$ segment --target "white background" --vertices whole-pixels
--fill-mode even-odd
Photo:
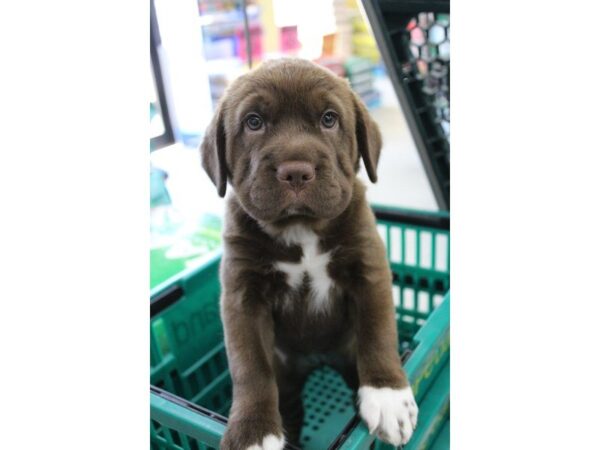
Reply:
[[[148,5],[143,2],[32,1],[4,4],[0,16],[0,93],[2,152],[0,243],[2,320],[0,326],[2,447],[9,449],[55,448],[72,449],[148,448],[148,117],[146,84],[149,58]],[[507,1],[498,6],[472,0],[452,0],[452,449],[585,449],[598,447],[599,370],[597,360],[600,334],[598,264],[600,225],[598,215],[598,53],[597,12],[583,0],[552,9],[546,1]]]

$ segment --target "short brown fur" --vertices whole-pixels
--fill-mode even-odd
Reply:
[[[233,402],[226,434],[221,444],[222,449],[242,450],[261,441],[268,434],[281,435],[285,431],[288,440],[297,443],[302,422],[300,391],[308,373],[323,360],[338,369],[354,390],[360,385],[400,388],[408,385],[397,350],[397,334],[391,288],[391,275],[383,244],[376,230],[375,219],[365,199],[365,187],[356,177],[361,157],[371,181],[376,181],[376,168],[381,146],[380,132],[364,106],[345,81],[311,63],[298,60],[284,60],[264,64],[256,70],[236,80],[221,101],[201,147],[203,165],[223,197],[229,182],[234,192],[227,200],[221,280],[222,285],[221,312],[225,330],[226,346],[233,384]],[[275,269],[275,262],[299,262],[304,250],[298,245],[288,245],[279,237],[286,227],[299,223],[317,234],[320,250],[331,254],[327,272],[335,286],[330,309],[322,313],[314,313],[309,307],[310,279],[294,291],[287,283],[286,274]],[[295,197],[282,188],[274,175],[278,165],[287,160],[309,161],[316,169],[316,180]],[[263,132],[250,132],[245,128],[244,119],[249,112],[258,112],[265,122]],[[325,130],[318,122],[328,108],[339,114],[337,130]]]

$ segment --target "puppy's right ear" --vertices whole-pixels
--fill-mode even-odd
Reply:
[[[377,125],[370,116],[368,111],[363,102],[357,94],[353,92],[353,100],[356,117],[356,135],[359,153],[362,158],[369,178],[373,183],[377,183],[377,166],[382,146],[381,134]]]
[[[204,169],[217,188],[219,197],[225,197],[227,182],[227,168],[225,158],[225,151],[226,139],[223,118],[223,106],[221,101],[207,129],[200,147],[202,163]]]

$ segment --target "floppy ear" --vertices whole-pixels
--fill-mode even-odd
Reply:
[[[226,191],[227,181],[227,170],[225,158],[225,150],[226,140],[223,119],[223,107],[221,102],[218,107],[206,131],[200,148],[201,152],[202,165],[212,181],[216,185],[219,197],[224,197]]]
[[[373,183],[377,182],[377,174],[376,170],[380,154],[382,143],[381,135],[378,126],[371,118],[366,107],[360,98],[353,92],[353,98],[356,120],[356,134],[358,150],[363,160],[369,178]]]

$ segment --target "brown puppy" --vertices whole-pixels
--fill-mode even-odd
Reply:
[[[221,276],[222,289],[221,310],[228,358],[233,384],[233,403],[221,448],[228,450],[281,450],[286,439],[297,444],[303,417],[300,391],[307,376],[316,365],[326,363],[339,370],[353,389],[358,389],[359,411],[372,433],[397,446],[408,441],[416,424],[418,410],[397,352],[397,333],[392,294],[391,274],[382,242],[376,230],[375,219],[365,199],[365,186],[355,177],[362,157],[370,179],[374,182],[381,145],[380,131],[346,81],[308,61],[289,59],[266,63],[235,81],[221,101],[201,146],[203,166],[217,187],[219,195],[224,197],[228,181],[235,192],[228,197]]]

